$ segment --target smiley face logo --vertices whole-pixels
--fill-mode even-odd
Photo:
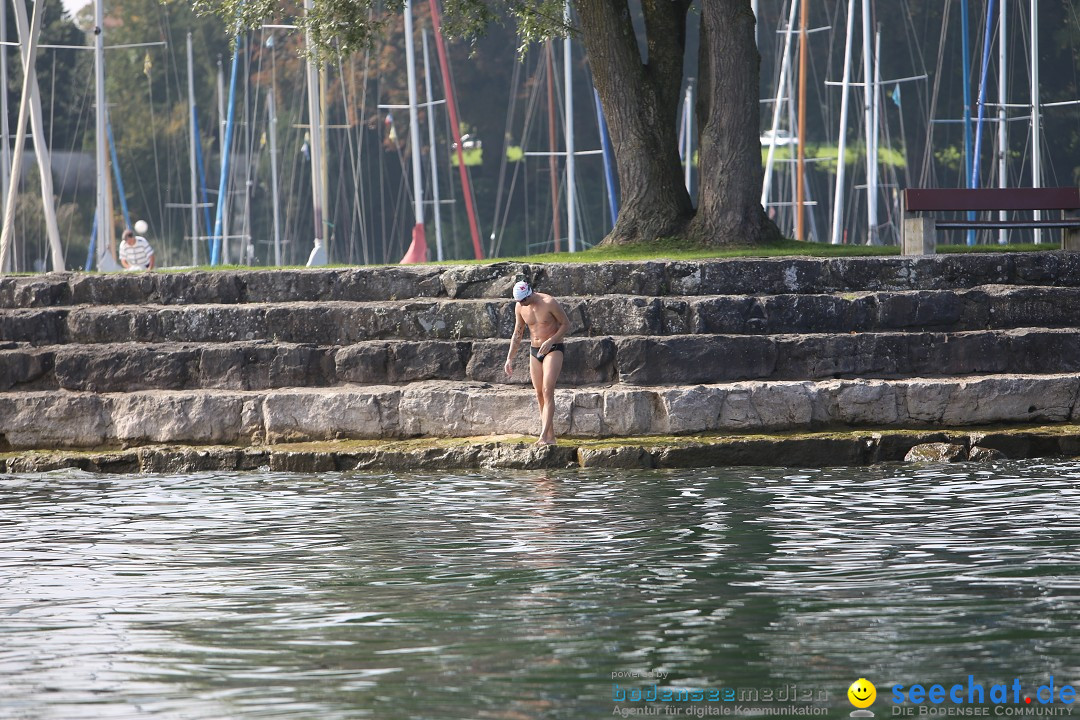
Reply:
[[[854,707],[862,709],[868,707],[873,704],[876,698],[876,688],[871,682],[864,678],[860,678],[850,685],[847,693],[849,700]]]

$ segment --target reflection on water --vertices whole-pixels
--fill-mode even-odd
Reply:
[[[373,475],[208,474],[185,476],[99,476],[71,472],[0,477],[0,718],[575,718],[612,716],[612,673],[667,673],[666,686],[825,689],[829,717],[847,716],[846,687],[858,677],[873,678],[881,698],[892,683],[964,681],[970,673],[984,682],[1080,680],[1075,630],[1080,608],[1080,465],[1024,463],[997,466],[895,467],[808,471],[746,469],[657,472],[482,473],[463,475]]]

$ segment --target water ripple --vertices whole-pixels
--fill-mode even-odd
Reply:
[[[846,716],[844,690],[858,676],[915,682],[932,678],[1046,676],[1077,679],[1080,662],[1072,634],[1080,610],[1080,463],[1029,463],[811,470],[418,474],[200,474],[180,476],[102,476],[72,471],[0,477],[0,718],[573,718],[611,715],[611,673],[664,671],[669,685],[764,687],[795,683],[829,689],[832,717]]]

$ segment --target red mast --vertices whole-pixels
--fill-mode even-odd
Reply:
[[[453,135],[457,150],[458,166],[464,193],[472,240],[476,259],[483,259],[484,255],[480,241],[479,232],[471,186],[464,160],[461,134],[456,105],[452,89],[445,43],[441,31],[440,11],[437,0],[429,0],[432,22],[443,79],[444,87]]]

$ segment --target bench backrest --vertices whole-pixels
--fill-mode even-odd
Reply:
[[[908,212],[925,211],[990,211],[1009,210],[1013,211],[1036,210],[1080,210],[1080,187],[1055,187],[1051,188],[1008,188],[962,189],[904,189],[904,207]]]

